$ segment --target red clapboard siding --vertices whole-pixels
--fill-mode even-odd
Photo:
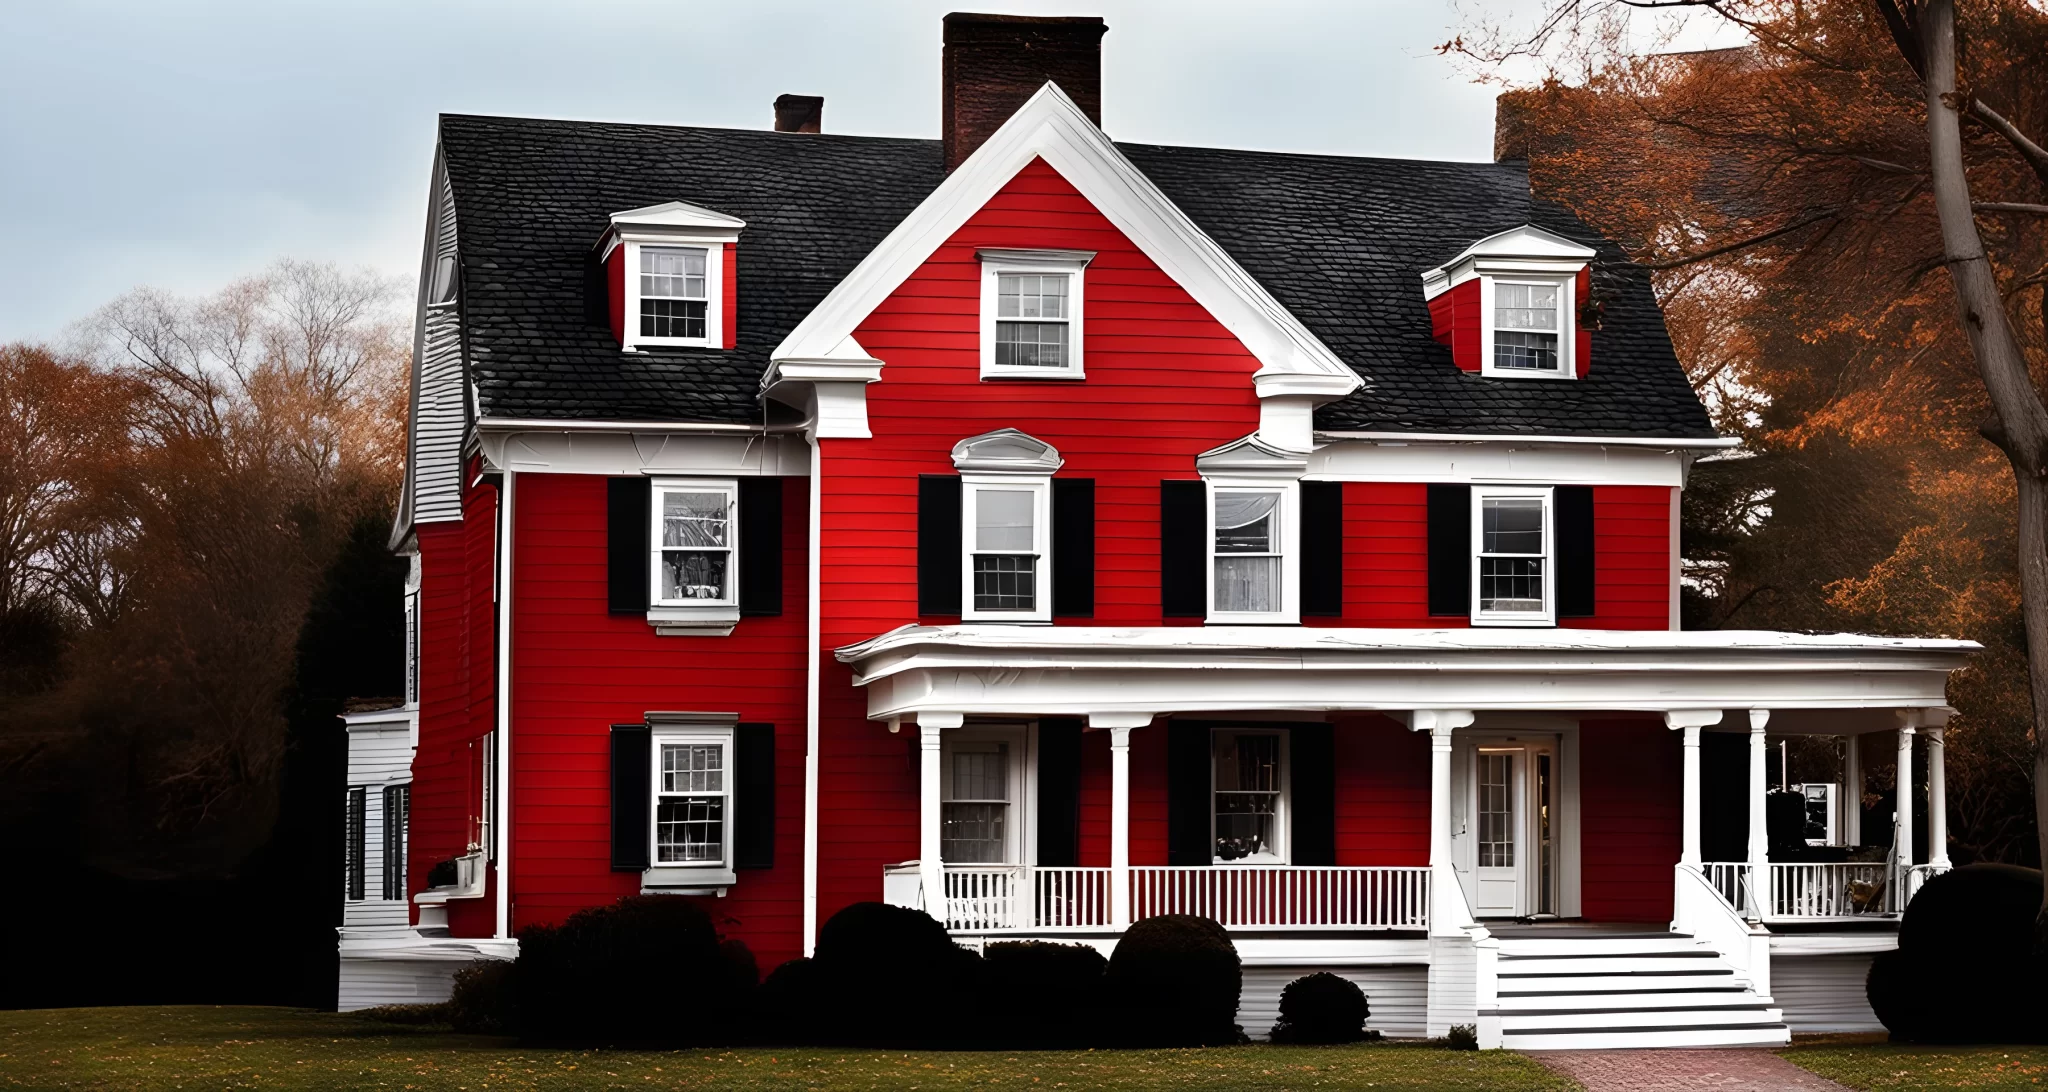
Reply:
[[[1430,809],[1430,770],[1429,737],[1381,716],[1340,718],[1335,727],[1336,827],[1337,865],[1350,866],[1424,866],[1428,864],[1428,821]]]
[[[1575,370],[1578,377],[1584,378],[1591,368],[1592,344],[1591,330],[1575,315],[1571,316],[1575,338]],[[1590,298],[1590,267],[1579,270],[1575,281],[1574,298],[1582,303]]]
[[[467,753],[467,596],[470,584],[464,547],[464,524],[456,521],[421,524],[415,530],[422,572],[421,609],[419,746],[413,764],[408,877],[409,895],[424,889],[427,872],[434,863],[460,855],[466,847],[467,772],[458,760]]]
[[[1468,616],[1433,616],[1428,613],[1428,540],[1427,485],[1419,483],[1348,482],[1343,486],[1345,614],[1336,624],[1386,627],[1449,628],[1470,626]]]
[[[1592,617],[1561,620],[1560,625],[1573,628],[1664,630],[1670,628],[1670,582],[1671,564],[1670,519],[1673,491],[1665,486],[1595,486],[1594,495],[1596,574],[1595,613]]]
[[[1454,362],[1462,371],[1475,372],[1482,370],[1482,342],[1480,279],[1474,278],[1445,291],[1429,301],[1433,338],[1452,349]]]
[[[615,246],[607,259],[605,275],[609,293],[608,315],[614,339],[622,345],[625,337],[626,276],[624,263],[625,245]]]
[[[1680,852],[1681,753],[1678,735],[1658,721],[1587,721],[1581,724],[1580,742],[1581,908],[1586,920],[1651,923],[1668,921],[1672,913],[1673,870]]]
[[[1021,171],[862,323],[854,335],[886,367],[867,393],[872,440],[823,440],[822,654],[826,660],[821,769],[821,915],[879,894],[881,865],[916,857],[916,762],[910,741],[866,720],[865,693],[851,687],[829,650],[916,620],[916,476],[954,471],[948,453],[960,439],[1004,427],[1018,428],[1056,446],[1066,461],[1060,475],[1096,479],[1096,616],[1060,624],[1160,625],[1158,581],[1158,482],[1195,476],[1193,456],[1256,430],[1259,412],[1249,376],[1260,366],[1247,350],[1048,165],[1036,161]],[[982,382],[979,377],[980,247],[1080,249],[1097,252],[1084,277],[1084,380]],[[1156,725],[1133,733],[1133,860],[1164,863],[1164,728]],[[1087,785],[1107,772],[1106,743],[1090,732],[1085,742],[1083,859],[1106,858],[1106,798],[1096,804]]]
[[[514,927],[559,921],[576,910],[639,892],[639,874],[610,872],[609,729],[611,724],[640,722],[649,710],[735,712],[743,722],[774,723],[777,734],[776,863],[773,869],[740,871],[738,883],[712,907],[726,934],[744,940],[768,968],[801,952],[805,604],[807,481],[783,479],[783,614],[743,618],[730,637],[659,637],[642,617],[607,613],[606,478],[532,473],[516,478],[513,643],[515,691],[513,801],[515,833],[512,862]]]
[[[726,243],[723,247],[723,256],[721,318],[722,344],[727,350],[736,346],[737,298],[736,243]]]

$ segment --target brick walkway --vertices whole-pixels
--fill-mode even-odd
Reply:
[[[1667,1090],[1716,1090],[1720,1092],[1779,1092],[1783,1090],[1812,1090],[1816,1092],[1849,1092],[1846,1087],[1800,1068],[1769,1051],[1744,1049],[1648,1049],[1607,1051],[1533,1051],[1527,1055],[1556,1072],[1579,1081],[1588,1092],[1663,1092]]]

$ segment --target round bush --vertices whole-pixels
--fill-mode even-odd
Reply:
[[[1928,882],[1915,897],[1901,921],[1898,948],[1874,958],[1865,989],[1873,1010],[1895,1040],[1927,1042],[2036,1042],[2048,1037],[2048,1010],[2039,994],[2044,962],[2034,954],[2033,937],[2042,897],[2041,871],[1994,864],[1964,866]]]
[[[941,924],[923,911],[877,903],[856,903],[838,912],[822,926],[803,988],[810,995],[798,1005],[815,1015],[810,1033],[819,1041],[880,1045],[953,1046],[967,1029],[981,1025],[980,1015],[961,1002],[973,991],[981,958],[955,944]]]
[[[1271,1041],[1278,1043],[1313,1044],[1346,1043],[1378,1038],[1377,1032],[1368,1032],[1364,1026],[1370,1014],[1368,998],[1354,982],[1331,973],[1319,972],[1296,979],[1284,988],[1279,1003],[1280,1016],[1271,1033]]]
[[[451,998],[445,1009],[450,1025],[458,1032],[492,1035],[509,1035],[517,1032],[516,1003],[514,992],[514,963],[505,960],[487,959],[474,962],[454,973]]]
[[[1189,915],[1163,915],[1136,922],[1120,938],[1107,966],[1106,986],[1121,1011],[1117,1022],[1128,1029],[1133,1045],[1217,1045],[1241,1042],[1244,1038],[1235,1021],[1242,985],[1241,961],[1225,929],[1213,920]]]
[[[1085,1045],[1099,1038],[1099,1007],[1107,962],[1097,950],[1087,945],[1031,941],[991,943],[985,948],[979,986],[980,1008],[991,1015],[987,1045],[1019,1049],[1045,1049]]]
[[[547,1043],[676,1047],[720,1042],[732,1034],[732,1024],[751,983],[741,980],[706,911],[685,897],[655,895],[623,898],[613,905],[578,911],[558,927],[536,926],[522,931],[514,981],[520,1035],[524,1040]]]

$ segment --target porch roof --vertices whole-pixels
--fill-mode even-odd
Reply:
[[[1887,726],[1882,710],[1943,708],[1946,676],[1982,646],[1965,640],[1755,631],[1632,631],[1573,629],[1399,629],[1235,626],[1140,627],[967,624],[948,626],[907,625],[836,651],[868,693],[870,719],[914,718],[921,712],[1012,716],[1254,711],[1405,711],[1421,709],[1663,712],[1678,709],[1841,710],[1829,716],[1773,718],[1774,730],[1874,731]],[[1880,716],[1841,715],[1860,709]]]

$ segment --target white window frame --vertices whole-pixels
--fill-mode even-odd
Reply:
[[[1543,379],[1576,379],[1576,275],[1549,275],[1536,273],[1490,274],[1480,276],[1481,316],[1481,375],[1485,377]],[[1504,369],[1495,367],[1496,308],[1497,288],[1502,283],[1557,287],[1559,291],[1559,325],[1558,368],[1554,370]]]
[[[1474,484],[1471,491],[1470,621],[1473,626],[1554,626],[1556,622],[1557,551],[1553,486],[1538,487]],[[1483,511],[1486,499],[1536,498],[1541,500],[1543,511],[1543,609],[1539,611],[1482,611],[1480,575],[1484,541]]]
[[[648,559],[648,620],[662,633],[703,631],[722,635],[730,632],[738,621],[741,558],[739,492],[737,479],[714,479],[655,478],[650,484]],[[725,597],[718,599],[662,599],[662,533],[664,496],[669,493],[715,493],[727,497],[728,535]]]
[[[1205,503],[1205,588],[1208,622],[1216,624],[1299,624],[1299,569],[1300,557],[1299,524],[1299,481],[1274,482],[1271,478],[1254,480],[1206,478],[1207,492]],[[1218,553],[1216,547],[1216,506],[1220,493],[1271,493],[1280,497],[1275,514],[1280,543],[1279,609],[1272,611],[1222,611],[1217,608],[1216,573]]]
[[[985,379],[1085,379],[1083,362],[1085,271],[1095,252],[1069,251],[983,250],[977,252],[982,264],[980,320],[980,378]],[[1057,369],[1038,367],[999,367],[996,363],[996,345],[999,278],[1005,274],[1038,275],[1064,275],[1068,277],[1068,352],[1065,366]]]
[[[961,728],[943,732],[940,794],[942,822],[945,804],[958,802],[953,793],[953,757],[964,744],[978,748],[996,744],[1008,744],[1007,790],[1010,794],[1006,819],[1004,858],[1001,862],[945,862],[947,866],[998,868],[1035,862],[1035,781],[1032,775],[1037,757],[1030,749],[1036,734],[1026,725],[968,723]]]
[[[676,892],[721,894],[736,881],[734,845],[738,798],[735,734],[734,726],[691,724],[671,726],[655,725],[650,732],[647,847],[649,866],[643,874],[643,889]],[[719,861],[663,862],[659,860],[659,817],[662,788],[662,749],[665,744],[716,745],[722,749],[723,788],[718,792],[724,800],[721,835],[721,857]],[[685,795],[710,795],[706,793],[691,793]]]
[[[1285,729],[1244,725],[1212,728],[1209,734],[1208,766],[1210,774],[1210,787],[1208,809],[1210,823],[1209,844],[1212,865],[1216,867],[1237,867],[1287,865],[1291,863],[1291,733]],[[1224,740],[1241,736],[1273,736],[1279,739],[1279,784],[1274,817],[1274,853],[1227,860],[1215,856],[1217,797],[1216,773],[1220,748]]]
[[[640,239],[628,237],[623,242],[623,310],[622,349],[629,351],[644,347],[685,347],[718,348],[723,346],[724,242],[689,239]],[[640,259],[643,246],[658,249],[700,249],[706,252],[706,303],[705,336],[698,338],[644,336],[640,334]]]
[[[963,621],[1049,623],[1051,619],[1052,585],[1050,527],[1050,475],[984,474],[962,473],[961,565]],[[1034,608],[1029,611],[998,610],[984,611],[975,609],[974,590],[974,560],[977,554],[976,539],[978,496],[984,490],[1024,491],[1032,494],[1033,526],[1033,552],[1037,560],[1034,575]]]

